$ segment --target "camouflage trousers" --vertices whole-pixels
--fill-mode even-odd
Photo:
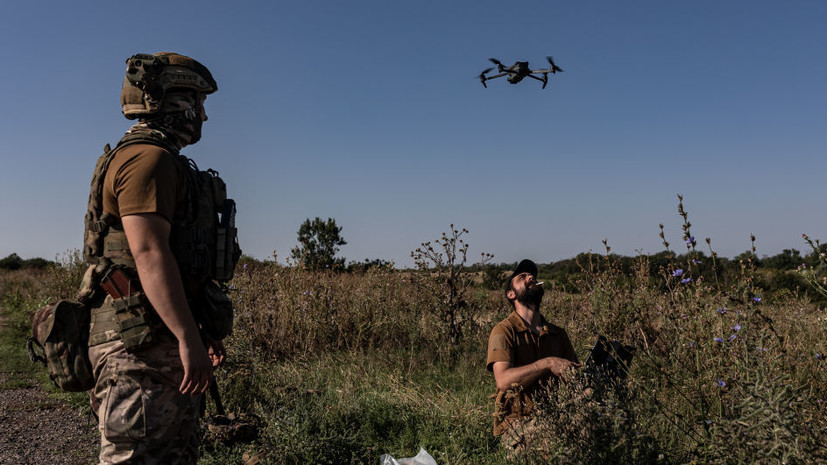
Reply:
[[[538,426],[534,417],[529,416],[521,419],[512,420],[509,426],[500,437],[501,443],[505,449],[508,457],[512,460],[547,459],[550,454],[547,434]]]
[[[142,465],[161,464],[196,464],[198,457],[199,435],[198,429],[200,396],[180,395],[178,388],[183,378],[183,370],[179,355],[177,341],[171,337],[161,337],[158,343],[137,353],[126,353],[121,341],[117,340],[90,347],[89,354],[95,375],[96,385],[90,392],[92,407],[97,416],[101,435],[101,449],[99,460],[101,465],[129,463]]]

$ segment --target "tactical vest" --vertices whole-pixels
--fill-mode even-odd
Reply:
[[[211,326],[217,322],[204,320],[202,313],[209,312],[203,308],[214,304],[203,299],[218,299],[229,306],[229,324],[231,328],[231,303],[215,282],[222,283],[232,279],[235,266],[241,254],[235,226],[235,201],[226,198],[226,185],[215,170],[200,171],[194,161],[184,156],[161,135],[153,131],[137,131],[122,138],[113,150],[108,143],[97,161],[91,184],[85,223],[83,257],[88,266],[78,298],[82,303],[102,298],[99,291],[100,280],[114,266],[128,269],[137,278],[135,263],[119,218],[103,211],[103,184],[111,161],[120,150],[133,144],[150,144],[158,146],[173,154],[184,169],[186,176],[184,216],[171,219],[170,246],[179,267],[194,315],[202,326]],[[211,337],[222,339],[230,329],[218,329]],[[94,335],[89,345],[95,345],[95,341]]]
[[[119,150],[133,144],[153,144],[165,149],[176,156],[178,162],[184,166],[187,176],[185,217],[172,219],[170,245],[183,275],[222,281],[232,280],[235,265],[241,253],[237,240],[237,233],[234,222],[235,212],[235,201],[226,198],[226,185],[215,170],[200,171],[192,160],[183,156],[162,137],[152,132],[139,132],[125,136],[112,150],[107,143],[104,154],[98,159],[92,181],[85,224],[83,258],[88,264],[108,266],[114,264],[136,268],[118,217],[102,212],[103,182],[110,163]]]

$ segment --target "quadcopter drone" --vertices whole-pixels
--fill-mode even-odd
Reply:
[[[486,81],[500,77],[507,76],[508,83],[517,84],[526,77],[538,80],[543,83],[542,88],[543,90],[548,82],[548,73],[555,74],[564,70],[555,65],[551,56],[547,57],[550,66],[549,69],[531,70],[528,62],[516,62],[513,66],[506,67],[498,60],[492,57],[488,60],[497,65],[496,67],[498,74],[489,77],[485,75],[496,68],[489,68],[485,70],[478,76],[483,86],[487,89]],[[536,74],[542,74],[542,78],[534,75]]]

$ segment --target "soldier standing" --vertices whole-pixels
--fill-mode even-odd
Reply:
[[[89,354],[96,382],[90,396],[101,434],[100,464],[131,463],[196,464],[198,456],[198,420],[200,399],[213,380],[213,369],[223,361],[225,353],[221,340],[231,332],[232,306],[220,284],[230,279],[240,254],[234,226],[235,207],[216,171],[199,171],[194,162],[179,153],[182,148],[199,142],[202,124],[207,118],[204,104],[206,97],[218,88],[208,69],[192,58],[166,51],[152,55],[140,54],[129,57],[121,95],[122,112],[129,119],[138,120],[113,149],[106,148],[95,168],[86,219],[84,258],[89,264],[79,299],[92,306]]]

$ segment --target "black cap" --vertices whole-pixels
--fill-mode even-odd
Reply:
[[[538,267],[533,261],[528,259],[523,259],[517,266],[512,273],[508,278],[505,284],[505,290],[506,294],[510,288],[512,279],[516,276],[522,273],[526,272],[536,277],[538,273]]]

